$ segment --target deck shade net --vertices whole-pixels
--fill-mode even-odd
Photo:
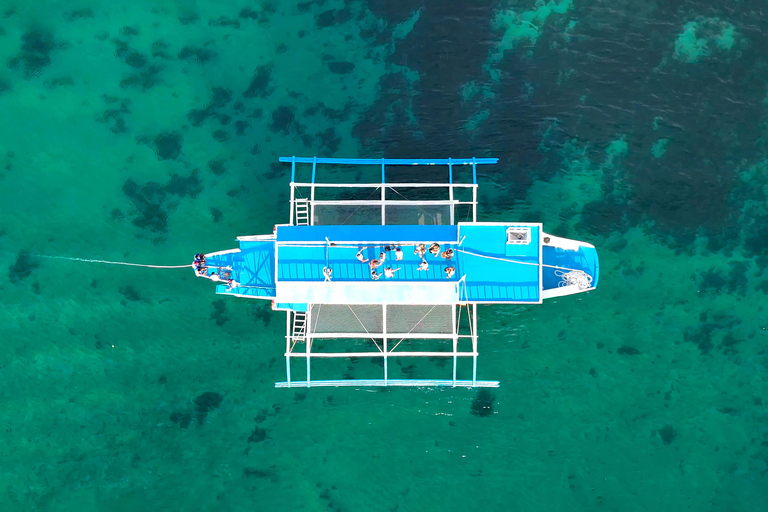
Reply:
[[[312,205],[313,225],[365,225],[382,224],[382,211],[386,225],[451,225],[451,204],[431,204],[425,203],[409,205],[384,203],[384,209],[380,204],[329,204],[314,202]]]
[[[386,305],[386,331],[384,331],[384,310],[382,305],[360,305],[312,304],[311,309],[311,317],[310,334],[360,334],[364,336],[368,334],[387,334],[417,338],[419,334],[446,334],[449,339],[453,333],[451,305]]]
[[[383,326],[383,314],[382,307],[378,305],[315,304],[311,306],[311,323],[310,334],[321,333],[347,333],[352,334],[381,333]]]

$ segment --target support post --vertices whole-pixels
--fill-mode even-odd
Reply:
[[[386,387],[388,384],[388,360],[387,356],[388,352],[387,335],[387,317],[386,304],[382,304],[383,310],[383,343],[384,379],[384,386]]]
[[[473,354],[473,369],[472,382],[473,388],[476,384],[477,358],[477,340],[478,336],[477,329],[477,304],[473,302],[472,307],[472,332]]]
[[[455,205],[453,204],[454,198],[453,176],[452,169],[452,158],[448,158],[449,176],[449,200],[451,201],[450,210],[450,225],[455,225]]]
[[[311,310],[312,306],[308,304],[307,308],[307,312],[305,324],[305,334],[306,356],[306,387],[309,388],[311,379],[310,374],[310,363],[311,359],[310,355],[311,341]]]
[[[290,386],[291,378],[291,374],[290,370],[291,360],[289,353],[291,352],[292,330],[291,319],[292,313],[291,309],[286,312],[286,374],[286,381]]]
[[[457,371],[457,353],[458,349],[457,320],[456,308],[461,306],[459,305],[453,305],[452,308],[452,326],[453,348],[453,387],[457,386],[456,385]]]
[[[315,195],[315,183],[316,173],[317,157],[313,158],[312,174],[310,194],[309,213],[309,225],[314,225],[314,217]]]
[[[386,199],[385,170],[385,160],[383,157],[381,160],[381,177],[382,181],[381,194],[381,199],[382,203],[381,208],[381,225],[386,225],[386,208],[385,203]]]
[[[295,199],[295,186],[293,182],[290,185],[290,198],[289,205],[290,209],[289,216],[289,224],[294,226],[294,221]]]

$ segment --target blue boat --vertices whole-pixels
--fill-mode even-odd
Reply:
[[[286,381],[276,383],[277,387],[351,386],[439,386],[498,387],[498,381],[477,380],[477,304],[540,304],[542,300],[595,290],[599,276],[598,256],[592,244],[548,235],[538,222],[477,222],[477,166],[496,164],[495,158],[445,159],[355,159],[280,157],[280,161],[291,165],[289,223],[275,226],[271,234],[238,237],[239,248],[196,256],[195,274],[219,282],[215,293],[271,301],[273,310],[286,311]],[[312,378],[313,359],[379,358],[381,375],[369,378]],[[447,358],[453,362],[453,373],[442,378],[414,378],[408,374],[390,376],[390,359],[399,358]],[[471,359],[471,377],[458,375],[457,366],[466,358]],[[318,179],[319,166],[328,171],[326,180]]]

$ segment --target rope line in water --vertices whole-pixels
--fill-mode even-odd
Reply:
[[[48,259],[58,259],[72,261],[76,261],[92,263],[97,263],[118,265],[162,269],[173,269],[190,268],[194,265],[191,264],[172,266],[151,265],[125,262],[120,262],[103,260],[79,258],[60,256],[38,255],[33,256]]]

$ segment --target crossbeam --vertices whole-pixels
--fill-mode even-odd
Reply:
[[[275,383],[275,388],[338,387],[437,387],[495,388],[499,387],[499,381],[439,380],[405,379],[390,379],[386,380],[380,379],[351,379],[347,380],[326,380],[279,382]]]
[[[498,158],[440,159],[354,159],[332,158],[298,157],[280,157],[278,161],[286,163],[338,164],[349,165],[450,165],[471,165],[494,164],[498,163]]]

